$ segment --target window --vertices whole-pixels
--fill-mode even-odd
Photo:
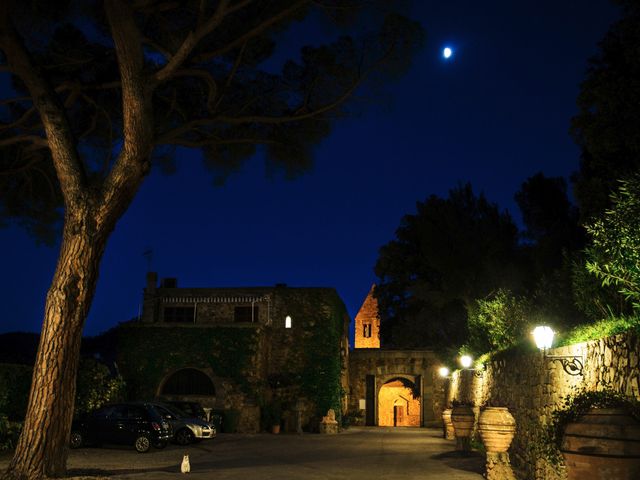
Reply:
[[[250,323],[258,320],[258,314],[259,310],[257,306],[252,307],[250,306],[244,306],[240,307],[235,307],[234,312],[234,322],[245,322]]]
[[[195,311],[194,307],[164,307],[164,322],[173,323],[194,323],[194,315]]]
[[[363,337],[366,338],[370,338],[371,336],[371,325],[370,323],[367,323],[363,324]]]
[[[285,328],[289,329],[292,328],[292,320],[291,316],[287,315],[285,319]]]

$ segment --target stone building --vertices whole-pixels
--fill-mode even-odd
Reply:
[[[225,412],[238,420],[238,431],[251,432],[260,431],[260,410],[277,404],[277,410],[282,411],[281,424],[285,430],[294,431],[301,427],[313,429],[313,420],[331,408],[346,410],[346,392],[348,388],[348,336],[349,318],[343,303],[333,288],[292,288],[287,286],[235,288],[181,288],[175,278],[165,278],[158,283],[157,274],[149,272],[143,300],[143,309],[140,321],[122,326],[118,343],[118,364],[133,397],[199,401],[204,407]]]
[[[435,354],[428,350],[394,350],[381,348],[380,339],[380,318],[377,300],[374,295],[373,285],[356,317],[355,326],[355,349],[350,352],[349,379],[350,392],[349,412],[360,412],[359,423],[372,426],[434,426],[440,423],[444,394],[441,381],[437,373],[439,361]]]
[[[363,348],[380,348],[380,319],[378,311],[378,302],[373,294],[375,286],[373,284],[370,290],[355,318],[355,332],[354,345],[356,349]]]

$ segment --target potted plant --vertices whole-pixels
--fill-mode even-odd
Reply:
[[[582,391],[574,395],[567,396],[561,408],[553,413],[552,420],[547,430],[548,457],[555,465],[564,462],[569,480],[592,478],[614,478],[622,480],[640,479],[640,404],[635,400],[608,389],[600,391]]]

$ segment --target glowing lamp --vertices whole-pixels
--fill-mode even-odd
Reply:
[[[470,368],[473,362],[473,360],[471,356],[467,355],[462,355],[459,360],[462,367],[466,369],[466,368]]]
[[[545,350],[551,348],[553,342],[554,332],[550,327],[546,326],[537,326],[532,333],[537,347],[541,350]]]
[[[438,372],[441,377],[446,378],[449,374],[449,370],[448,368],[443,366],[439,368]]]
[[[287,315],[285,319],[285,328],[289,329],[292,328],[292,320],[291,316]]]

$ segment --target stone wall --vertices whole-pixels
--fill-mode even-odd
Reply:
[[[550,421],[552,412],[558,408],[566,396],[581,389],[598,390],[608,386],[630,397],[640,398],[639,384],[640,374],[639,364],[640,340],[637,333],[628,333],[589,342],[547,350],[547,356],[578,356],[584,360],[584,376],[572,376],[567,373],[559,360],[545,359],[541,352],[499,354],[487,364],[484,371],[465,370],[454,372],[448,385],[446,398],[449,405],[454,401],[472,403],[476,412],[476,420],[482,406],[507,406],[517,422],[517,432],[509,451],[514,469],[520,479],[551,480],[565,480],[566,472],[554,468],[539,456],[536,449],[544,426]]]
[[[380,319],[378,307],[378,301],[374,296],[374,284],[371,288],[356,316],[354,321],[355,325],[354,333],[355,332],[354,345],[356,349],[365,348],[380,348]]]
[[[437,375],[437,369],[440,365],[440,361],[433,352],[424,350],[355,349],[350,352],[349,365],[349,411],[353,413],[360,412],[362,416],[359,423],[367,423],[367,414],[360,407],[361,402],[366,400],[370,410],[368,420],[370,425],[379,425],[378,401],[381,389],[386,383],[401,379],[413,383],[420,394],[421,416],[421,426],[435,426],[441,417],[444,396],[442,379]],[[373,391],[368,391],[367,384],[367,377],[371,378]]]
[[[216,386],[216,396],[198,401],[217,409],[233,409],[241,411],[239,431],[256,432],[260,427],[260,407],[276,404],[282,409],[284,430],[294,429],[300,411],[303,425],[313,430],[314,420],[324,415],[329,408],[346,410],[346,397],[338,398],[348,387],[348,329],[350,320],[343,303],[334,288],[291,288],[281,284],[271,287],[211,288],[184,288],[163,282],[158,286],[157,275],[149,273],[141,321],[135,325],[138,330],[144,332],[163,331],[162,339],[171,339],[161,352],[154,352],[163,368],[153,378],[140,374],[140,364],[148,361],[144,353],[139,359],[126,361],[133,349],[145,351],[156,346],[158,339],[140,335],[139,344],[119,347],[119,364],[122,360],[125,377],[135,378],[140,387],[135,394],[148,396],[160,394],[162,381],[177,368],[195,368],[206,372]],[[229,332],[244,330],[254,332],[250,342],[236,341],[232,345],[220,339],[217,332]],[[168,309],[187,309],[191,312],[187,321],[167,315]],[[241,371],[233,370],[233,359],[236,355],[245,360]],[[256,315],[235,316],[237,308]],[[194,345],[178,356],[175,350],[184,350],[185,344]],[[153,345],[145,345],[150,340]]]

